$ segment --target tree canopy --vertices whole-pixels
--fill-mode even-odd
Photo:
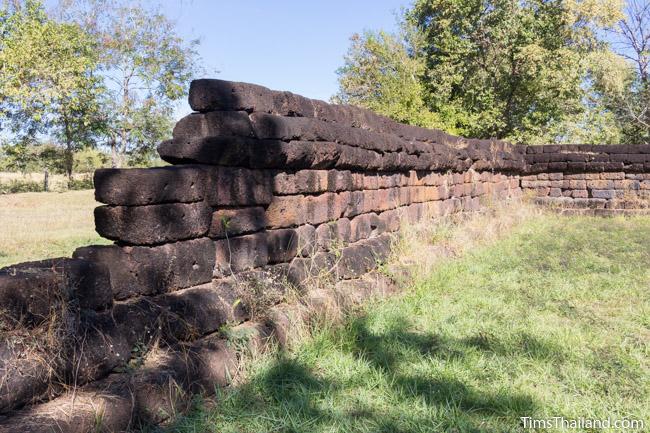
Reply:
[[[647,66],[649,8],[644,0],[629,0],[626,9],[620,0],[529,0],[516,2],[509,0],[418,0],[403,13],[398,36],[375,31],[353,36],[344,66],[339,69],[340,90],[336,100],[365,106],[399,120],[419,125],[437,125],[450,132],[480,138],[498,137],[527,143],[580,142],[648,142],[648,132],[644,70]],[[617,51],[615,41],[626,47]],[[411,107],[424,107],[426,113]]]
[[[36,134],[46,132],[56,137],[64,145],[65,172],[70,175],[73,169],[73,152],[83,147],[94,144],[95,134],[98,130],[99,106],[97,97],[103,90],[100,79],[94,74],[98,61],[94,41],[75,23],[58,23],[48,18],[39,2],[29,0],[22,8],[17,8],[3,15],[2,29],[3,37],[0,53],[0,86],[3,96],[3,110],[19,142],[24,144],[34,139]]]
[[[47,11],[40,0],[16,0],[0,5],[0,120],[4,129],[11,132],[8,145],[21,146],[3,153],[12,155],[31,154],[25,147],[39,142],[39,137],[55,141],[63,150],[62,154],[64,171],[70,176],[75,166],[73,154],[85,148],[104,145],[112,150],[112,166],[145,163],[152,159],[154,146],[171,132],[175,103],[186,94],[190,79],[198,70],[197,41],[185,41],[177,35],[174,23],[155,9],[136,2],[120,2],[101,0],[60,0],[53,10]]]

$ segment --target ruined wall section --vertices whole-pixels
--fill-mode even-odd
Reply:
[[[604,215],[646,212],[650,205],[650,145],[547,145],[527,147],[525,156],[527,170],[521,175],[521,187],[525,194],[535,197],[537,203],[553,207],[566,212],[574,213]]]
[[[367,285],[352,284],[387,260],[395,233],[403,222],[412,223],[459,212],[479,210],[490,202],[521,195],[518,173],[525,169],[524,149],[498,140],[469,140],[432,130],[403,125],[360,108],[338,106],[248,84],[202,79],[191,85],[190,102],[195,112],[178,121],[172,139],[159,145],[159,153],[171,166],[146,169],[106,169],[95,172],[96,199],[103,204],[95,210],[96,230],[115,244],[78,248],[72,257],[20,264],[0,270],[0,296],[3,338],[0,342],[0,413],[9,416],[0,422],[0,432],[19,428],[11,422],[52,424],[53,419],[36,405],[14,412],[27,404],[68,399],[67,388],[77,386],[79,395],[95,395],[107,388],[133,412],[153,415],[169,402],[169,377],[175,378],[175,386],[188,392],[211,391],[215,383],[227,383],[227,368],[233,367],[234,353],[225,348],[220,331],[224,325],[244,324],[255,314],[267,313],[291,291],[302,293],[327,281],[343,288],[353,298],[369,291]],[[132,367],[142,353],[154,346],[167,348],[170,354],[157,369]],[[55,422],[69,431],[86,428],[88,420],[80,416]],[[180,350],[186,355],[181,361],[175,354]],[[134,368],[143,374],[124,374]],[[165,371],[166,377],[152,372]]]

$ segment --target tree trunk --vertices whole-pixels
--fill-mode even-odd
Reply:
[[[129,90],[130,86],[130,76],[125,76],[123,80],[122,91],[122,117],[119,132],[119,143],[117,143],[116,155],[117,167],[118,169],[125,163],[128,141],[128,137],[127,122],[129,121],[128,116],[130,104]]]
[[[119,160],[118,149],[116,141],[114,137],[110,139],[111,153],[111,164],[112,168],[118,168],[119,166]]]
[[[65,133],[66,145],[64,152],[64,166],[68,180],[68,187],[70,187],[72,183],[72,176],[74,161],[74,144],[72,141],[70,126],[69,122],[64,118],[65,129]]]
[[[68,186],[71,186],[72,182],[72,178],[74,159],[74,155],[71,143],[67,143],[65,151],[65,168],[66,174],[68,178]]]

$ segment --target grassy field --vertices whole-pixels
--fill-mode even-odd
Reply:
[[[411,288],[398,297],[368,305],[360,314],[335,329],[321,322],[293,351],[260,356],[246,365],[246,378],[240,385],[224,391],[213,401],[200,401],[194,411],[165,430],[171,432],[517,432],[547,430],[523,428],[521,417],[544,418],[559,416],[569,419],[644,419],[647,432],[650,425],[650,218],[609,218],[532,216],[507,236],[488,245],[466,248],[464,254],[424,268]],[[462,245],[451,231],[430,232],[424,243]],[[430,256],[420,245],[400,260]],[[559,428],[547,431],[601,431]]]
[[[24,261],[33,260],[70,255],[75,248],[93,243],[110,243],[98,236],[94,229],[93,208],[97,205],[92,190],[58,193],[29,193],[0,195],[0,267]]]

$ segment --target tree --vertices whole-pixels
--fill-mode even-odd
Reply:
[[[127,157],[138,160],[145,159],[151,155],[156,144],[170,133],[175,102],[185,96],[190,79],[198,72],[197,40],[186,43],[177,35],[174,24],[162,14],[131,2],[117,4],[103,0],[69,0],[63,3],[64,14],[82,25],[97,41],[101,65],[101,72],[109,87],[109,98],[105,101],[104,112],[107,127],[105,131],[108,144],[111,149],[113,166],[117,167],[125,164]]]
[[[629,0],[625,9],[625,15],[611,30],[614,50],[599,58],[594,71],[595,88],[599,91],[606,106],[616,117],[622,132],[622,141],[628,143],[650,143],[650,3],[645,0]]]
[[[530,0],[519,2],[508,0],[419,0],[408,14],[408,18],[424,35],[423,55],[427,64],[426,82],[430,108],[436,111],[449,104],[467,115],[458,128],[470,136],[509,138],[526,141],[532,137],[545,137],[554,142],[556,137],[549,136],[550,126],[561,122],[567,117],[578,115],[583,109],[584,81],[586,74],[586,59],[589,53],[602,48],[597,34],[598,30],[614,23],[619,16],[620,6],[618,0],[605,0],[590,2],[559,0]]]
[[[424,64],[420,59],[412,57],[405,39],[381,31],[353,35],[344,66],[338,69],[340,92],[333,98],[333,102],[350,104],[362,106],[401,122],[432,128],[446,127],[453,130],[453,126],[445,125],[438,115],[428,110],[424,101],[424,87],[421,81],[421,77],[424,71]]]
[[[614,24],[621,16],[620,0],[595,0],[587,2],[576,0],[418,0],[404,15],[401,25],[402,35],[386,37],[381,34],[368,34],[354,40],[339,74],[340,100],[365,106],[400,120],[419,122],[413,115],[403,116],[419,97],[444,130],[468,136],[483,138],[495,137],[528,142],[557,142],[590,136],[616,139],[618,132],[611,114],[599,98],[599,93],[593,85],[591,54],[609,51],[601,36],[602,30]],[[418,76],[418,83],[409,82],[409,77]],[[418,97],[407,98],[401,92]]]
[[[2,17],[2,43],[0,47],[0,93],[4,96],[1,102],[3,111],[15,135],[15,142],[33,141],[38,133],[52,134],[62,142],[65,172],[71,179],[73,168],[75,151],[93,143],[100,127],[98,98],[103,90],[101,82],[93,73],[97,65],[97,56],[93,40],[76,24],[55,22],[47,17],[41,3],[35,0],[28,0],[23,4],[16,2],[3,8]]]

